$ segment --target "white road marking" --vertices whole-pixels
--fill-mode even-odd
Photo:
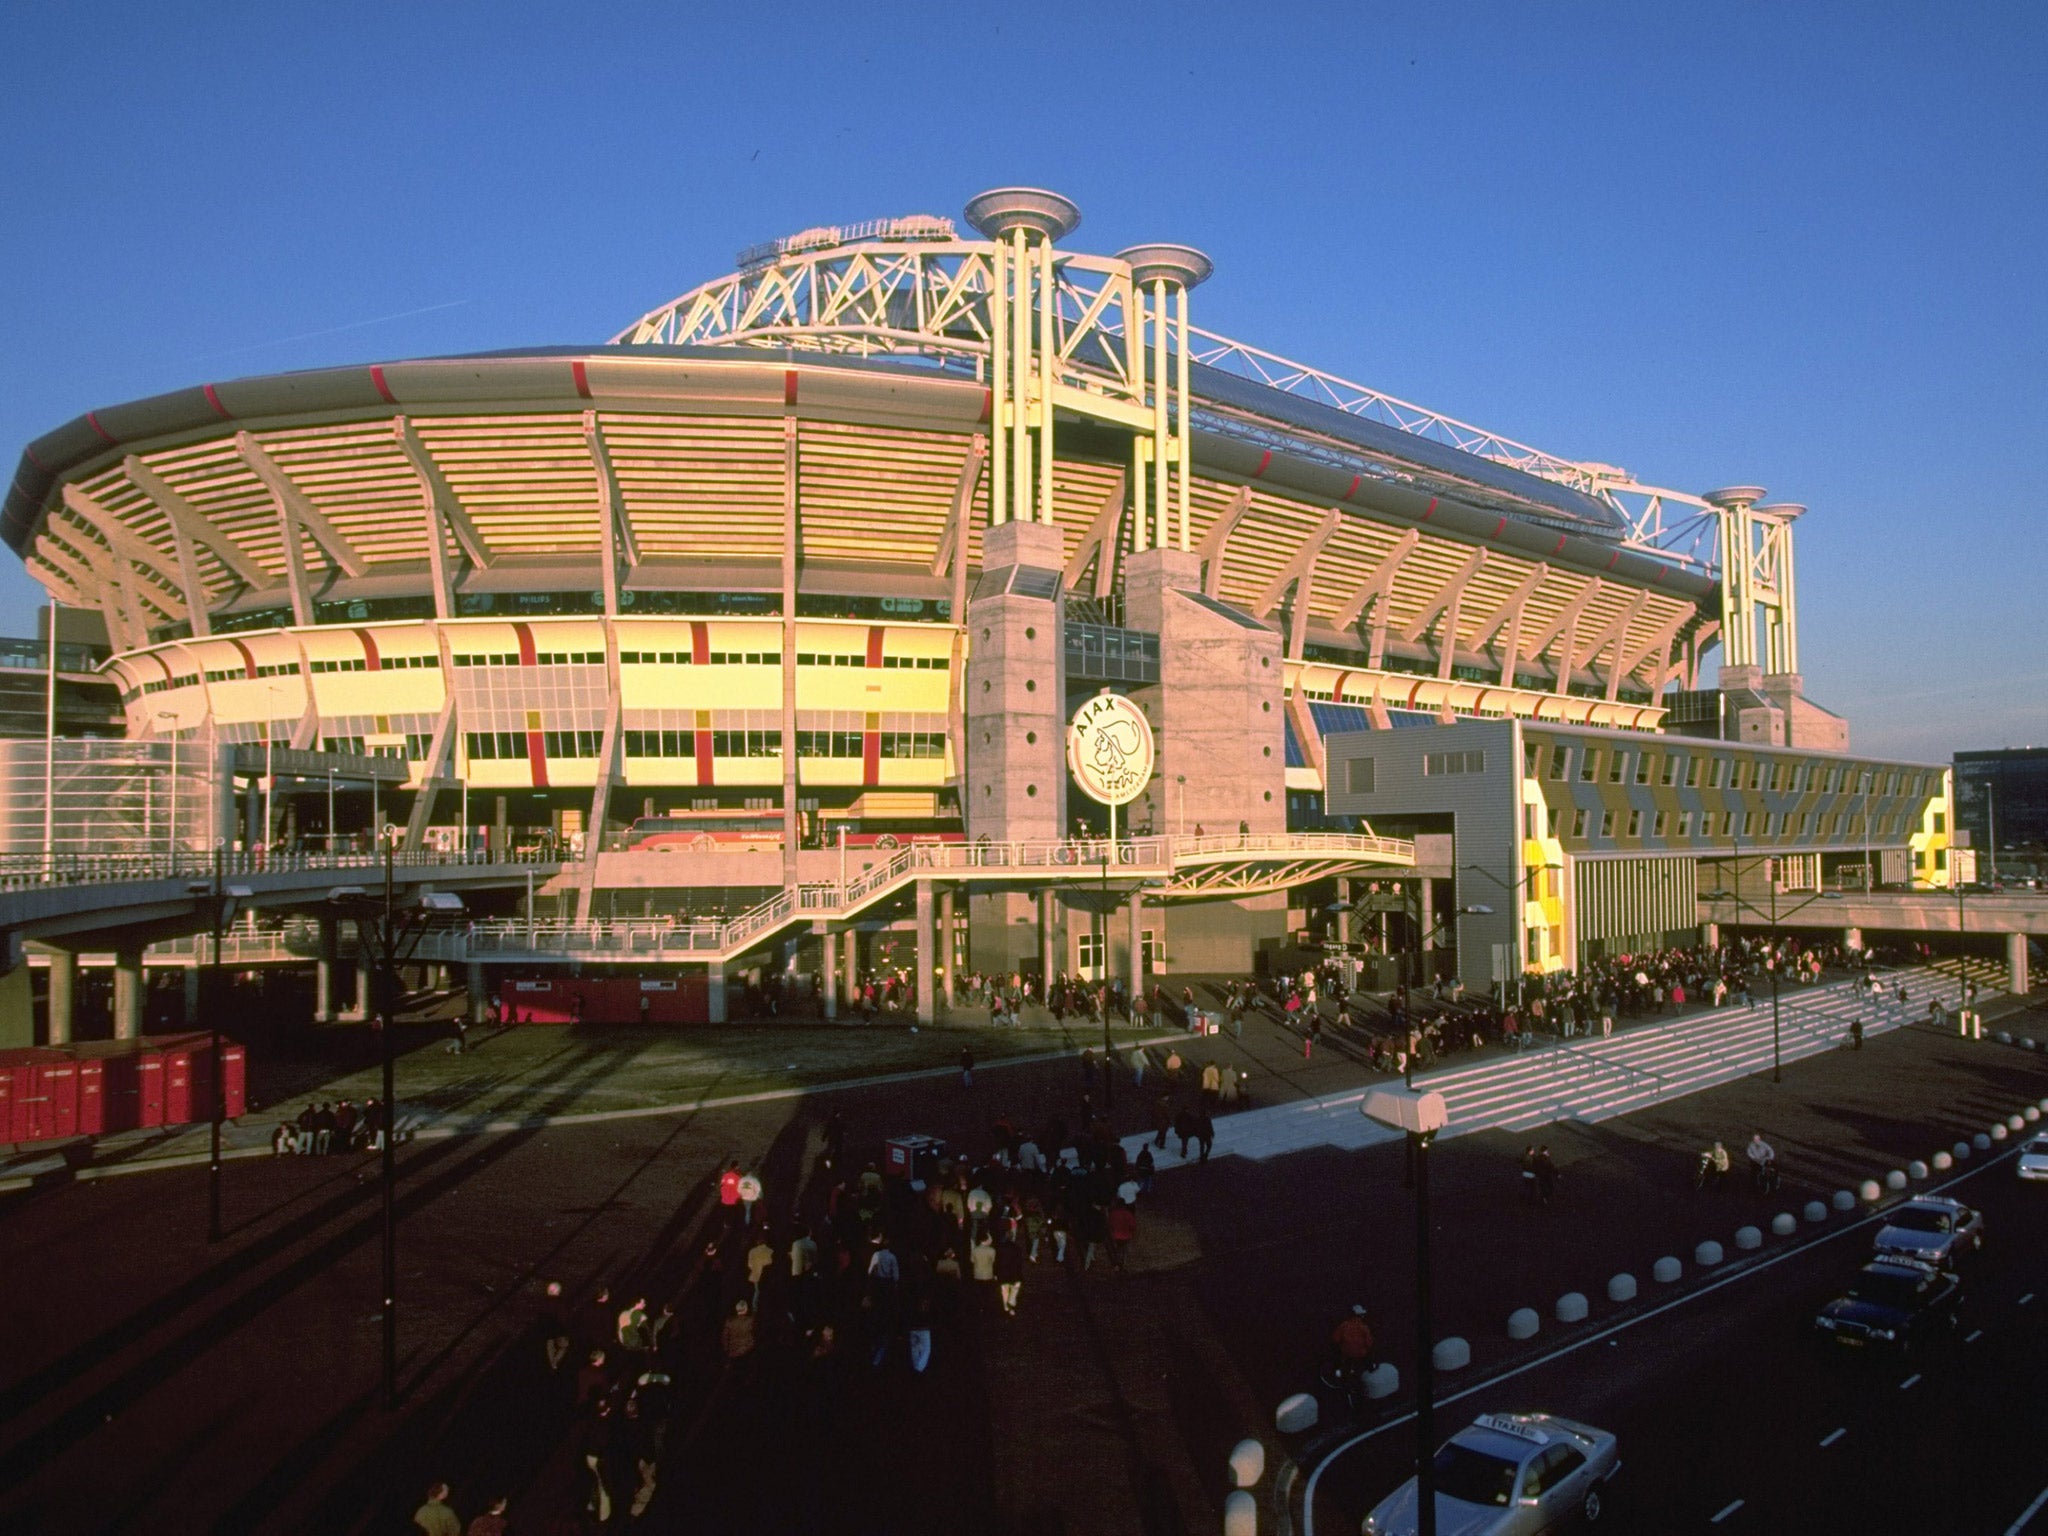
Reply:
[[[1436,1399],[1440,1408],[1480,1393],[1597,1343],[1612,1342],[1615,1335],[1751,1277],[1879,1220],[1882,1214],[1873,1212],[1723,1277],[1588,1336],[1472,1384],[1455,1393]],[[1334,1460],[1353,1447],[1413,1421],[1412,1410],[1353,1435],[1328,1450],[1310,1471],[1304,1493],[1303,1536],[1314,1536],[1314,1492],[1321,1475]],[[1928,1194],[1941,1194],[1993,1169],[2020,1150],[2016,1146],[1929,1188]],[[2039,1508],[2038,1503],[2021,1523]],[[2005,1536],[2016,1536],[2016,1527]]]
[[[1915,1373],[1900,1383],[1900,1390],[1908,1390],[1922,1380],[1921,1374]]]
[[[1745,1501],[1738,1498],[1729,1504],[1713,1517],[1710,1523],[1717,1524],[1721,1523],[1733,1515],[1743,1507]]]
[[[1821,1440],[1818,1444],[1823,1448],[1830,1446],[1843,1438],[1847,1429],[1839,1427]]]
[[[1965,1337],[1965,1343],[1975,1342],[1978,1338],[1982,1337],[1983,1330],[1978,1328]]]
[[[2003,1536],[2019,1536],[2025,1526],[2044,1506],[2048,1506],[2048,1488],[2044,1488],[2015,1522],[2007,1528]]]

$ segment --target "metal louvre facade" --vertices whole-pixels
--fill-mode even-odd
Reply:
[[[1575,942],[1581,959],[1636,949],[1665,946],[1673,935],[1695,933],[1698,923],[1698,862],[1690,857],[1641,858],[1628,857],[1612,859],[1576,859],[1573,864]]]

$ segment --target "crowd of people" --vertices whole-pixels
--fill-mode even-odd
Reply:
[[[273,1155],[324,1155],[370,1150],[381,1150],[388,1127],[384,1104],[372,1097],[359,1107],[347,1098],[334,1102],[309,1102],[295,1119],[280,1120],[272,1135]]]

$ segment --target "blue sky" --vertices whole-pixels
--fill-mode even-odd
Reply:
[[[818,223],[957,209],[979,188],[1020,181],[1058,187],[1083,205],[1082,248],[1183,239],[1217,259],[1195,314],[1205,324],[1565,455],[1626,465],[1646,481],[1694,490],[1747,481],[1813,508],[1799,529],[1803,664],[1810,695],[1849,716],[1858,748],[1938,759],[1959,748],[2048,742],[2048,625],[2042,621],[2048,145],[2043,7],[1838,5],[1313,7],[1180,5],[1023,7],[7,6],[0,25],[0,184],[12,236],[0,268],[0,457],[83,409],[212,379],[346,361],[605,338],[646,309],[728,268],[739,246]],[[0,633],[30,633],[40,588],[0,561]]]

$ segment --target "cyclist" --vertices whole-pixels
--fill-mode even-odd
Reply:
[[[1730,1156],[1722,1141],[1717,1140],[1711,1147],[1700,1154],[1695,1180],[1696,1188],[1718,1189],[1732,1166]]]
[[[1760,1132],[1755,1132],[1746,1147],[1746,1156],[1751,1166],[1754,1187],[1761,1193],[1768,1193],[1775,1185],[1777,1172],[1775,1150],[1762,1136]]]
[[[1354,1304],[1349,1313],[1333,1329],[1331,1337],[1333,1363],[1340,1378],[1351,1379],[1373,1368],[1377,1362],[1375,1339],[1367,1319],[1367,1309],[1361,1304]]]

